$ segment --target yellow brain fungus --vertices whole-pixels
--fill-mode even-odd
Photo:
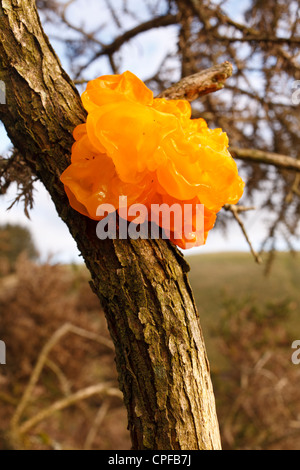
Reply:
[[[120,75],[103,76],[88,83],[87,88],[82,97],[83,104],[88,113],[86,124],[78,125],[74,132],[75,143],[72,148],[71,164],[61,176],[71,207],[92,219],[99,220],[104,216],[97,216],[97,208],[102,204],[112,204],[118,211],[120,196],[126,196],[128,206],[136,203],[145,205],[151,214],[151,204],[178,204],[183,208],[187,203],[193,206],[190,223],[192,231],[196,231],[196,205],[204,204],[204,228],[187,239],[184,233],[179,239],[174,223],[171,227],[170,239],[182,248],[196,246],[205,242],[208,232],[214,225],[217,213],[226,203],[233,204],[237,203],[243,194],[244,184],[238,173],[236,164],[229,152],[227,135],[220,129],[209,129],[203,119],[191,119],[191,105],[185,100],[167,100],[153,97],[153,93],[132,72],[128,71]]]

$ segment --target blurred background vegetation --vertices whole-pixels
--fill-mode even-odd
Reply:
[[[113,349],[106,326],[104,315],[100,310],[98,300],[88,285],[89,275],[84,265],[56,265],[34,261],[36,254],[29,232],[16,226],[3,226],[0,230],[1,240],[9,233],[22,235],[22,243],[15,252],[8,242],[0,245],[0,260],[5,268],[0,277],[1,336],[7,344],[7,366],[0,366],[0,448],[49,449],[130,449],[126,412],[120,396],[116,393],[95,393],[72,403],[68,401],[60,410],[50,409],[62,400],[96,384],[109,384],[111,391],[118,388]],[[190,280],[195,294],[208,350],[224,449],[300,449],[300,367],[291,363],[292,341],[300,336],[299,306],[300,298],[298,283],[300,268],[298,260],[287,253],[279,253],[268,279],[247,253],[192,255],[187,259],[191,266]],[[13,425],[14,417],[30,381],[37,362],[41,359],[43,348],[67,322],[77,328],[79,333],[71,331],[62,336],[47,355],[40,375],[34,385],[20,417],[19,428],[25,425],[24,431],[16,437]],[[32,424],[29,420],[40,414],[41,420]],[[44,416],[43,411],[50,410],[50,414]]]
[[[130,68],[157,94],[182,77],[227,60],[232,62],[235,72],[223,91],[208,95],[193,104],[193,116],[205,118],[211,127],[221,127],[227,132],[246,185],[243,204],[256,206],[257,212],[242,212],[240,216],[247,227],[247,220],[262,217],[258,235],[265,262],[263,266],[257,265],[248,253],[196,254],[187,258],[191,266],[190,278],[200,315],[209,356],[224,449],[300,449],[300,367],[291,363],[291,343],[300,337],[299,302],[299,236],[300,184],[299,169],[253,161],[253,149],[289,157],[297,164],[299,159],[300,103],[292,100],[294,82],[300,79],[300,39],[299,2],[279,0],[142,0],[37,0],[42,22],[65,67],[81,92],[88,80],[107,73],[118,73]],[[98,301],[89,288],[89,274],[83,265],[56,265],[50,260],[41,262],[29,231],[17,225],[3,225],[0,229],[0,339],[7,343],[7,366],[0,367],[0,449],[130,449],[126,412],[119,394],[112,346]],[[4,195],[15,183],[17,189],[16,202],[23,202],[27,217],[33,207],[36,179],[18,152],[12,150],[0,156],[0,194]],[[221,227],[230,237],[241,227],[231,224],[234,214],[228,209],[220,214],[216,230]],[[292,253],[276,252],[278,248],[287,249]],[[106,384],[102,392],[98,385]]]

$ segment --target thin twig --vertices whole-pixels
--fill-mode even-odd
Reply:
[[[119,29],[122,29],[122,25],[121,24],[120,19],[117,14],[113,6],[112,5],[110,0],[104,0],[107,8],[109,11],[114,22]],[[121,15],[120,16],[121,18]]]
[[[27,433],[30,429],[51,416],[58,411],[62,410],[78,402],[86,399],[94,395],[99,394],[104,394],[104,395],[117,397],[121,399],[123,398],[122,392],[116,388],[113,387],[114,384],[112,382],[109,382],[90,386],[75,393],[67,397],[57,401],[47,408],[41,411],[21,425],[20,427],[14,430],[18,435]]]
[[[237,213],[246,212],[256,210],[256,207],[254,206],[246,206],[236,205],[238,206],[234,206]],[[229,204],[225,204],[224,209],[230,211],[231,211],[232,206]]]
[[[259,42],[271,43],[275,44],[279,44],[300,45],[300,37],[272,37],[268,35],[264,35],[258,36],[260,35],[248,36],[233,37],[218,35],[220,34],[215,34],[213,39],[220,41],[224,43],[229,42],[229,43],[238,42],[246,42],[248,43],[252,41]]]
[[[243,233],[252,253],[255,260],[258,264],[262,264],[262,259],[258,253],[255,250],[251,242],[244,225],[239,215],[240,212],[245,212],[246,210],[250,210],[253,208],[246,208],[242,206],[241,207],[229,204],[228,204],[224,206],[224,210],[231,212],[238,223]]]
[[[141,33],[151,30],[151,29],[166,26],[177,24],[178,20],[178,15],[167,14],[162,16],[157,17],[140,24],[132,29],[125,32],[119,36],[115,38],[111,44],[103,45],[101,46],[100,50],[96,52],[88,62],[79,67],[75,79],[78,79],[83,71],[95,61],[99,58],[106,55],[111,55],[118,51],[122,46],[130,40],[134,38]]]
[[[297,173],[294,179],[293,185],[292,185],[291,189],[287,195],[285,200],[289,205],[293,200],[295,195],[299,197],[300,197],[300,187],[299,189],[300,181],[300,173]]]
[[[89,82],[89,80],[87,79],[76,79],[75,81],[74,79],[74,84],[77,85],[83,85]]]
[[[18,402],[15,398],[4,392],[0,391],[0,401],[1,401],[7,404],[11,405],[16,406]]]
[[[53,361],[48,358],[47,357],[45,364],[57,377],[59,381],[61,387],[62,393],[66,396],[70,395],[71,393],[71,387],[69,382],[67,378],[63,372],[57,364]]]
[[[68,323],[66,323],[56,331],[44,346],[41,352],[31,375],[30,379],[11,421],[11,425],[12,429],[17,428],[23,413],[28,403],[31,399],[33,390],[39,378],[51,349],[59,342],[62,337],[71,332],[88,339],[94,340],[108,347],[113,350],[113,346],[111,341],[94,333],[85,330]]]
[[[96,437],[99,428],[106,416],[110,406],[110,400],[105,400],[102,404],[97,413],[91,428],[89,431],[84,444],[84,450],[90,450]]]
[[[234,147],[230,147],[230,152],[234,158],[259,163],[265,164],[272,165],[276,167],[295,171],[300,172],[300,160],[295,159],[289,156],[253,149],[247,149]]]

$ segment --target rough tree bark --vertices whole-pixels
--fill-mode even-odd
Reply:
[[[41,26],[34,0],[0,0],[0,79],[6,83],[7,103],[0,106],[0,118],[4,123],[11,141],[24,157],[27,163],[49,191],[58,213],[67,225],[78,246],[92,277],[91,285],[101,302],[105,312],[109,329],[115,345],[119,382],[128,412],[128,420],[134,449],[161,449],[165,450],[220,449],[220,438],[208,363],[198,315],[187,276],[188,266],[180,253],[171,243],[161,240],[97,240],[95,222],[73,211],[70,207],[59,177],[69,163],[73,128],[85,120],[86,115],[76,89],[62,68]]]

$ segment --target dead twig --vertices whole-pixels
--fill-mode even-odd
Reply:
[[[102,404],[97,413],[91,428],[89,431],[85,441],[84,448],[84,450],[91,450],[92,446],[93,443],[96,437],[98,430],[106,416],[110,406],[110,400],[105,400]]]
[[[71,393],[71,387],[69,382],[67,378],[63,372],[57,364],[53,361],[48,358],[47,357],[45,364],[57,377],[58,381],[59,381],[62,393],[66,396],[70,395]]]
[[[23,413],[32,396],[33,390],[38,381],[45,364],[48,359],[48,355],[53,347],[60,341],[60,339],[68,333],[72,333],[88,339],[97,341],[113,350],[113,346],[111,341],[94,333],[85,330],[68,323],[66,323],[56,331],[44,346],[40,354],[35,367],[34,368],[27,386],[12,418],[11,423],[11,427],[13,431],[17,429]]]
[[[262,264],[262,259],[260,255],[256,252],[252,244],[248,235],[245,227],[244,224],[239,216],[239,213],[255,209],[256,208],[250,207],[246,207],[235,205],[228,204],[224,206],[224,210],[231,212],[233,216],[238,223],[243,233],[252,253],[255,260],[258,264]]]
[[[67,397],[57,401],[47,408],[42,410],[33,417],[29,419],[18,428],[14,431],[17,431],[17,435],[21,435],[27,433],[31,429],[38,424],[51,416],[55,413],[75,404],[76,403],[97,394],[103,394],[107,396],[112,396],[117,397],[121,399],[123,398],[122,392],[118,389],[114,388],[112,382],[109,382],[90,386],[79,391]]]
[[[224,88],[224,82],[232,75],[233,69],[232,64],[227,61],[223,63],[189,76],[183,79],[158,95],[158,98],[177,99],[185,99],[189,101],[193,101],[200,97],[209,93],[217,91]]]
[[[267,152],[255,149],[245,149],[234,147],[230,147],[230,152],[234,158],[253,162],[265,164],[272,165],[279,168],[300,172],[300,160],[295,159],[289,156],[277,154],[271,152]]]

